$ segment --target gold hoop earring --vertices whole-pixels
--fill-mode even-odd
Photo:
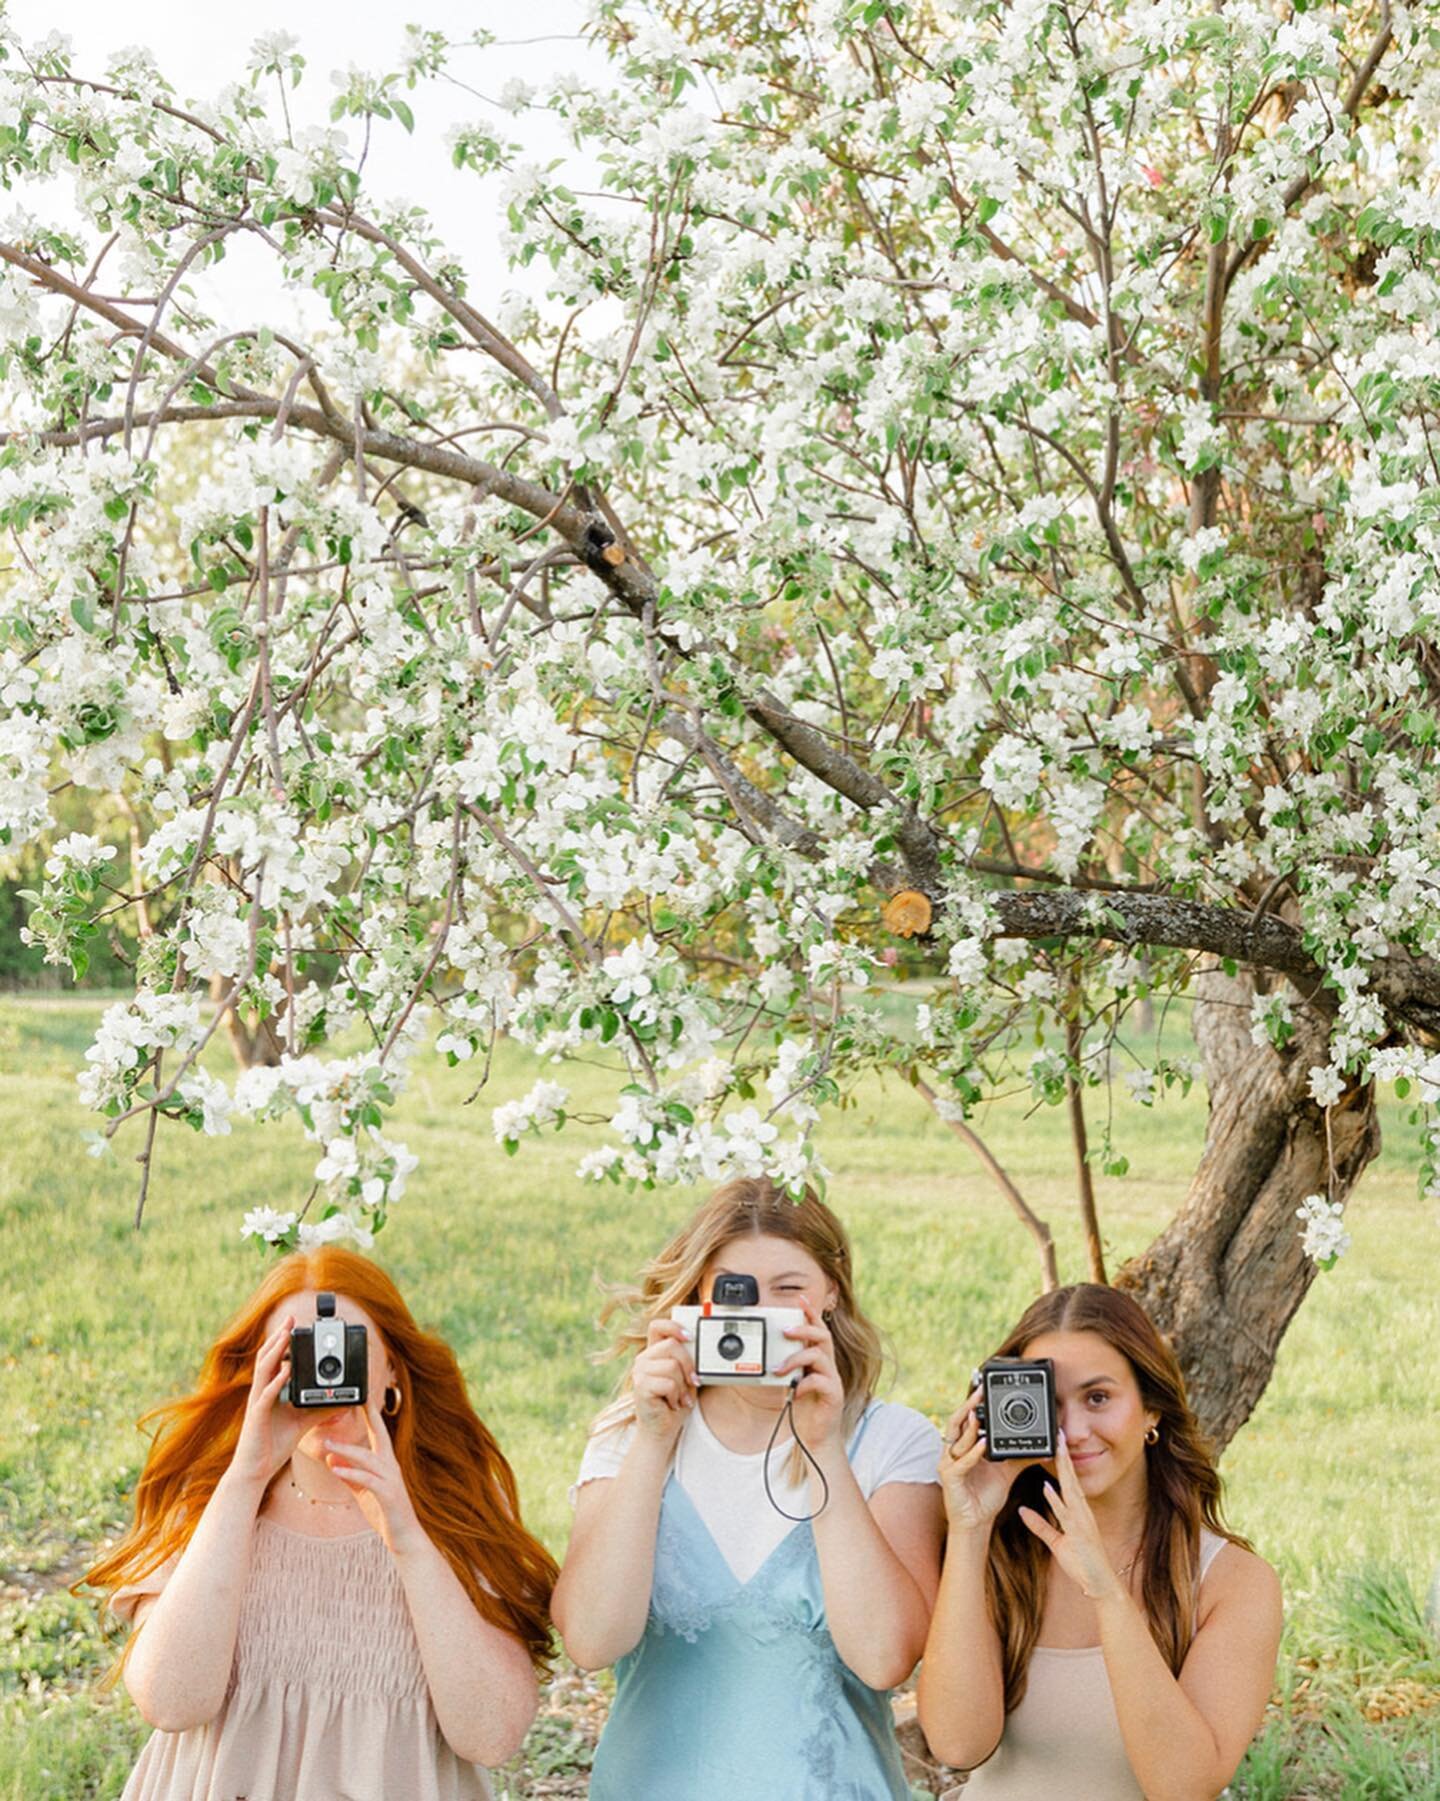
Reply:
[[[1144,1440],[1147,1446],[1153,1446],[1158,1443],[1160,1436],[1158,1426],[1153,1425],[1147,1429],[1144,1436]]]
[[[386,1386],[382,1402],[382,1413],[384,1417],[393,1419],[400,1413],[403,1402],[403,1392],[396,1386]]]

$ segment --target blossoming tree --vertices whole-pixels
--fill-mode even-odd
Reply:
[[[412,29],[394,71],[342,78],[333,131],[292,130],[293,43],[261,41],[245,81],[183,103],[143,52],[90,71],[60,42],[0,45],[0,173],[33,207],[0,240],[5,423],[0,512],[13,552],[0,586],[0,838],[15,847],[46,834],[57,783],[122,794],[138,826],[130,858],[85,832],[52,844],[28,929],[52,959],[83,967],[86,940],[122,907],[144,916],[134,998],[107,1011],[81,1081],[106,1130],[139,1133],[145,1177],[161,1116],[223,1134],[232,1115],[298,1115],[321,1147],[319,1220],[266,1211],[249,1224],[270,1239],[374,1232],[414,1162],[384,1128],[406,1061],[424,1043],[481,1071],[500,1031],[548,1058],[609,1055],[626,1076],[608,1147],[584,1157],[583,1177],[646,1184],[768,1170],[790,1185],[821,1174],[810,1137],[819,1109],[866,1069],[898,1071],[955,1124],[1016,1074],[1083,1124],[1084,1091],[1116,1069],[1143,1103],[1189,1068],[1123,1060],[1134,1001],[1189,989],[1211,1097],[1207,1147],[1176,1220],[1119,1276],[1174,1335],[1206,1423],[1223,1443],[1252,1408],[1316,1265],[1344,1247],[1340,1209],[1378,1145],[1373,1086],[1390,1080],[1423,1109],[1433,1189],[1440,1091],[1436,739],[1440,395],[1435,4],[1197,8],[1178,0],[603,4],[594,16],[612,51],[610,92],[565,81],[507,103],[552,107],[603,176],[591,193],[522,158],[493,108],[452,137],[454,163],[506,188],[512,260],[548,268],[545,300],[476,293],[420,208],[371,198],[362,175],[371,133],[409,128],[434,79],[484,68],[484,45]],[[204,312],[190,281],[240,242],[330,309],[313,339]],[[198,1059],[234,1010],[265,1018],[284,1055],[226,1086]],[[493,1117],[506,1148],[566,1117],[562,1067]],[[898,969],[931,982],[907,1029],[863,999]],[[53,184],[69,185],[80,223],[46,223]],[[325,1048],[357,1027],[369,1048],[343,1058]]]

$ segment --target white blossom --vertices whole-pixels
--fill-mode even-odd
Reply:
[[[1328,1267],[1351,1246],[1351,1235],[1343,1229],[1343,1205],[1318,1194],[1311,1194],[1296,1211],[1296,1217],[1304,1222],[1301,1235],[1303,1250],[1316,1263]]]

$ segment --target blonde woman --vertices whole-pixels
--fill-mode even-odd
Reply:
[[[1220,1480],[1189,1406],[1176,1357],[1140,1306],[1129,1296],[1101,1285],[1083,1284],[1052,1291],[1031,1306],[995,1354],[1053,1361],[1061,1441],[1054,1463],[987,1461],[971,1398],[951,1421],[941,1471],[949,1525],[944,1577],[921,1672],[920,1720],[933,1751],[947,1763],[972,1770],[965,1801],[1210,1801],[1227,1787],[1261,1719],[1272,1686],[1281,1625],[1281,1597],[1276,1573],[1221,1521]]]
[[[934,1475],[939,1435],[917,1412],[873,1398],[882,1360],[878,1335],[855,1301],[849,1244],[839,1221],[810,1190],[796,1203],[765,1180],[739,1180],[720,1188],[644,1271],[617,1354],[635,1353],[616,1402],[597,1419],[580,1469],[573,1533],[552,1609],[570,1656],[585,1669],[617,1665],[616,1698],[593,1764],[591,1801],[639,1801],[664,1795],[784,1801],[902,1801],[908,1794],[891,1722],[889,1690],[910,1675],[921,1651],[938,1581],[943,1508]],[[699,1386],[690,1345],[671,1309],[709,1300],[717,1277],[753,1276],[761,1305],[803,1313],[784,1372],[799,1377],[795,1388]],[[793,1403],[793,1437],[775,1438],[787,1399]]]

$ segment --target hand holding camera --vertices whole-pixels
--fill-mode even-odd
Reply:
[[[787,1329],[786,1336],[795,1348],[777,1373],[786,1379],[798,1373],[800,1379],[795,1387],[792,1423],[798,1439],[813,1450],[843,1439],[845,1394],[836,1360],[832,1332],[808,1300],[804,1302],[801,1323]]]
[[[694,1362],[687,1344],[688,1334],[683,1323],[674,1319],[651,1321],[645,1347],[637,1354],[631,1375],[638,1429],[668,1446],[677,1435],[689,1408],[694,1404],[697,1383]]]
[[[986,1529],[999,1514],[1019,1473],[1033,1464],[1055,1456],[1058,1442],[1053,1365],[1048,1360],[992,1359],[978,1372],[969,1397],[947,1425],[939,1473],[951,1527],[961,1530]]]
[[[288,1353],[293,1317],[287,1317],[263,1342],[257,1355],[237,1445],[229,1469],[236,1479],[263,1489],[286,1463],[311,1423],[303,1413],[278,1407],[282,1389],[289,1379],[291,1366]]]
[[[320,1412],[332,1412],[365,1402],[368,1380],[368,1345],[366,1327],[337,1317],[335,1295],[326,1292],[317,1296],[315,1321],[298,1326],[293,1315],[287,1316],[260,1346],[231,1469],[238,1479],[264,1487],[283,1467]]]

